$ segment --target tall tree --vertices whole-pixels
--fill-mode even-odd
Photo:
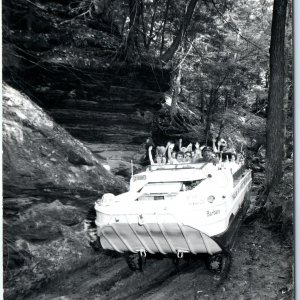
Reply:
[[[167,21],[167,18],[169,10],[170,2],[172,0],[167,0],[166,7],[164,13],[164,18],[161,37],[160,55],[161,56],[163,51],[165,39],[164,34]]]
[[[283,111],[284,105],[285,66],[285,57],[284,53],[285,39],[285,28],[286,16],[287,0],[274,0],[270,50],[270,81],[268,97],[268,108],[267,131],[267,145],[266,168],[266,187],[269,191],[271,187],[279,182],[282,176],[282,165],[284,141],[284,115]]]
[[[141,9],[141,0],[129,0],[129,15],[130,19],[129,26],[129,30],[127,38],[125,52],[125,56],[127,61],[134,61],[135,59],[136,51],[134,50],[139,50],[138,36],[139,32],[139,28]]]
[[[176,36],[171,45],[164,54],[163,53],[162,59],[165,63],[172,59],[182,40],[190,23],[196,5],[198,1],[199,0],[190,0],[185,13],[182,19],[182,21],[178,32]]]

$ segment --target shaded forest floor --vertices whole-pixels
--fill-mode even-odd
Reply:
[[[39,299],[43,300],[54,299],[155,299],[278,299],[292,299],[292,276],[293,250],[291,245],[283,241],[281,234],[275,232],[260,220],[241,225],[233,250],[232,266],[226,279],[220,279],[206,270],[203,260],[188,263],[184,261],[180,263],[179,267],[175,266],[170,259],[156,260],[149,260],[143,273],[130,271],[123,257],[118,256],[114,257],[104,252],[95,255],[95,262],[83,269],[78,270],[52,283],[39,292],[32,295],[25,299]]]

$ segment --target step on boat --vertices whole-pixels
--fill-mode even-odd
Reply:
[[[131,269],[142,269],[146,256],[172,256],[179,260],[185,256],[207,254],[207,267],[216,273],[221,271],[225,268],[230,256],[230,250],[235,234],[250,203],[250,192],[252,179],[251,170],[245,169],[244,164],[237,162],[233,155],[231,161],[226,154],[226,160],[221,159],[225,155],[220,155],[219,163],[215,164],[207,162],[194,164],[158,165],[149,166],[146,171],[133,175],[130,181],[130,188],[128,192],[116,196],[110,193],[106,194],[95,202],[97,233],[103,248],[126,254],[128,264]]]

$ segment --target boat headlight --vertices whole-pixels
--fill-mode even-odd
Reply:
[[[115,197],[115,195],[111,193],[107,193],[103,195],[102,198],[97,200],[96,203],[97,204],[101,206],[107,206],[112,203]]]
[[[212,195],[211,195],[207,197],[207,201],[210,203],[213,203],[215,199],[216,198]]]

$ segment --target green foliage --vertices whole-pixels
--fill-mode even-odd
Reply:
[[[173,70],[173,82],[170,94],[177,97],[174,101],[184,101],[198,108],[198,112],[202,117],[202,123],[207,123],[206,134],[210,133],[210,124],[214,118],[214,113],[230,108],[239,107],[251,109],[256,113],[265,116],[267,101],[270,33],[271,29],[272,1],[217,0],[209,1],[198,1],[190,20],[184,19],[191,1],[157,0],[129,0],[120,2],[114,1],[109,5],[114,17],[114,22],[118,27],[121,34],[125,51],[124,59],[132,60],[136,63],[143,61],[151,65],[162,60],[163,56],[173,45],[174,40],[181,34],[181,43],[167,65]],[[186,31],[179,32],[183,22],[188,22]]]
[[[184,77],[189,84],[189,90],[196,95],[200,93],[199,86],[203,86],[206,102],[209,102],[209,93],[213,90],[218,90],[217,98],[220,104],[229,105],[239,104],[242,105],[249,105],[256,97],[255,90],[252,89],[254,85],[263,88],[268,66],[268,46],[270,38],[270,15],[271,11],[268,7],[268,12],[267,16],[259,14],[261,8],[265,8],[256,2],[251,1],[244,6],[241,0],[232,5],[225,10],[224,5],[211,4],[204,7],[201,11],[206,16],[204,24],[195,24],[193,30],[197,30],[193,36],[193,49],[188,59],[185,60],[186,64],[186,71]],[[262,22],[267,24],[263,27],[259,26]],[[229,103],[225,103],[228,96]],[[201,17],[197,17],[198,20],[202,21]]]

